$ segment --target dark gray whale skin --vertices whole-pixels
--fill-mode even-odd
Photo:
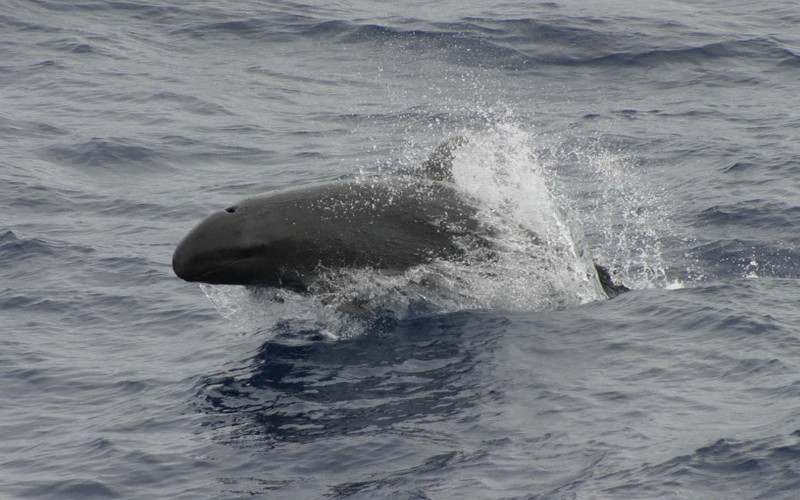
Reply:
[[[486,248],[491,256],[491,230],[478,222],[476,209],[452,182],[452,163],[456,149],[466,143],[468,139],[458,136],[443,143],[410,175],[381,180],[340,181],[274,192],[248,199],[206,218],[180,242],[173,255],[172,264],[175,274],[186,281],[219,284],[286,288],[305,293],[321,271],[348,268],[370,268],[392,272],[400,272],[435,259],[460,259],[471,249]],[[615,283],[607,269],[595,263],[598,279],[609,298],[630,290],[623,285]]]
[[[205,219],[184,238],[174,252],[172,264],[176,275],[184,280],[214,284],[247,285],[288,288],[305,292],[321,268],[370,268],[399,272],[437,258],[458,259],[467,249],[487,245],[487,232],[477,221],[475,208],[468,203],[452,184],[424,179],[398,177],[382,181],[341,181],[271,193],[247,199]]]

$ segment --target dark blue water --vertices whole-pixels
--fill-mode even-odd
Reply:
[[[0,497],[45,499],[124,498],[543,498],[796,498],[800,491],[800,252],[800,104],[800,8],[793,2],[418,2],[94,1],[7,0],[0,5],[0,195],[4,209],[0,214]],[[496,268],[437,267],[438,293],[430,297],[413,272],[391,281],[363,270],[342,276],[342,293],[372,293],[384,314],[377,323],[348,317],[317,300],[286,295],[282,303],[235,288],[199,288],[172,275],[170,256],[180,238],[205,215],[260,192],[334,179],[390,176],[418,164],[438,143],[457,133],[471,140],[455,162],[457,183],[507,223],[536,227],[564,251],[535,256],[509,235]],[[568,248],[584,248],[634,291],[602,301],[574,278]]]

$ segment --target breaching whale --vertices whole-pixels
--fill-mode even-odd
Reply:
[[[485,248],[490,254],[492,230],[478,220],[476,207],[450,182],[453,151],[466,141],[461,138],[454,138],[444,143],[411,175],[381,180],[368,179],[332,182],[274,192],[247,199],[210,216],[193,229],[180,243],[173,254],[172,266],[176,276],[191,282],[285,288],[302,293],[307,292],[323,269],[370,268],[387,272],[402,272],[412,267],[438,259],[459,260],[472,250]],[[629,289],[613,282],[607,270],[595,264],[599,281],[608,296],[612,297]]]

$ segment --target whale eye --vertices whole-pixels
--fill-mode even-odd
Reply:
[[[224,210],[228,213],[232,213],[231,214],[236,212],[237,208],[236,206],[232,206],[227,208]]]

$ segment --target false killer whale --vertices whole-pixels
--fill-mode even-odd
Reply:
[[[490,253],[492,230],[477,219],[478,210],[452,183],[452,162],[455,150],[467,140],[457,136],[440,145],[421,166],[409,175],[380,180],[369,179],[331,182],[274,192],[247,199],[210,216],[193,229],[180,243],[173,254],[172,264],[175,274],[186,281],[219,284],[285,288],[302,293],[308,292],[321,269],[370,268],[387,272],[402,272],[412,267],[439,259],[459,260],[470,250],[485,249]],[[613,282],[607,269],[595,264],[598,279],[607,295],[612,297],[629,289]]]

